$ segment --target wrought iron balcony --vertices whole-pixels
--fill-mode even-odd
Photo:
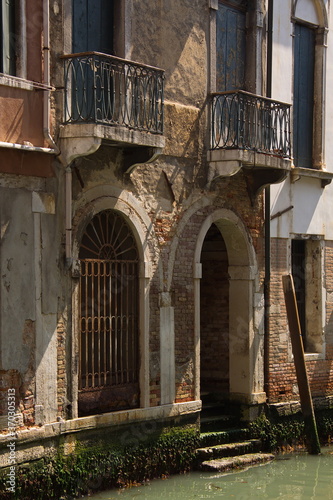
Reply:
[[[94,52],[88,52],[63,56],[64,63],[65,109],[64,124],[94,123],[109,126],[120,126],[129,129],[158,134],[163,134],[163,106],[164,72],[156,68],[139,64],[112,56]]]
[[[290,113],[290,105],[248,93],[244,91],[218,93],[212,94],[211,120],[211,149],[233,149],[248,150],[287,159],[291,159]]]

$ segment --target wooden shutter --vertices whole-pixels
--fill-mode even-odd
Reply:
[[[229,91],[233,90],[244,89],[245,81],[245,12],[220,3],[217,16],[217,86],[216,84],[217,91]]]
[[[72,49],[74,53],[93,51],[100,52],[108,54],[112,54],[113,50],[113,26],[114,22],[113,15],[113,0],[73,0],[73,47]]]
[[[312,168],[313,132],[313,116],[314,94],[314,78],[315,34],[313,29],[303,25],[295,24],[294,64],[294,98],[293,107],[294,111],[293,116],[293,147],[295,163],[297,167]]]

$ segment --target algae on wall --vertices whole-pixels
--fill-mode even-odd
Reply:
[[[3,500],[10,499],[31,500],[32,497],[37,500],[50,499],[61,500],[72,499],[78,496],[114,487],[122,487],[129,484],[167,475],[187,471],[192,467],[195,457],[195,450],[198,445],[199,432],[192,428],[174,428],[163,432],[157,436],[151,436],[148,441],[134,446],[122,446],[120,442],[113,444],[109,443],[92,446],[77,445],[75,452],[67,456],[64,453],[64,448],[53,458],[40,460],[33,464],[20,466],[16,472],[16,483],[14,496],[7,488],[8,469],[3,471],[0,482],[0,495]]]

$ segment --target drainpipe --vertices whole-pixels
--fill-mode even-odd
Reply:
[[[66,268],[70,270],[72,263],[72,170],[71,165],[68,165],[66,169],[65,178],[65,239],[65,246]]]
[[[53,139],[50,132],[50,63],[50,31],[49,0],[43,0],[43,25],[44,41],[43,45],[44,63],[43,73],[44,79],[44,85],[46,86],[46,90],[44,91],[43,114],[43,130],[44,136],[46,140],[53,150],[52,152],[57,155],[61,152],[60,151]]]
[[[265,267],[264,290],[264,388],[268,401],[269,399],[269,381],[270,377],[269,372],[269,364],[270,350],[269,346],[270,334],[270,290],[271,268],[271,258],[270,213],[270,186],[265,187],[265,247]],[[273,16],[273,0],[268,0],[268,19],[267,42],[267,84],[266,93],[267,97],[271,97],[272,91],[272,54]]]
[[[44,43],[43,49],[44,53],[44,83],[47,89],[44,93],[43,120],[43,125],[44,137],[53,149],[54,154],[59,155],[60,151],[53,139],[50,132],[50,117],[51,113],[50,104],[50,27],[49,4],[49,0],[43,0],[43,21]],[[69,269],[72,263],[72,191],[72,169],[69,164],[66,169],[65,178],[65,247],[66,267]]]

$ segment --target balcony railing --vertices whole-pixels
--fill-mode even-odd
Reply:
[[[114,126],[122,126],[132,129],[159,134],[163,134],[163,108],[164,72],[156,68],[135,63],[112,56],[94,52],[64,55],[65,115],[64,120],[65,124],[74,123],[93,123]]]
[[[211,149],[237,149],[248,150],[286,158],[291,158],[290,125],[290,105],[241,91],[234,92],[216,93],[212,95],[211,134]]]

